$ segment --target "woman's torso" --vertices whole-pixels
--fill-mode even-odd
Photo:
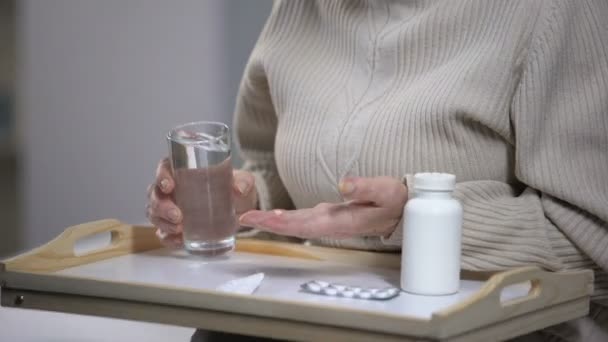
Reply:
[[[350,2],[302,1],[281,3],[275,8],[277,21],[268,25],[284,25],[279,34],[266,40],[264,47],[264,67],[278,120],[275,148],[275,157],[279,173],[296,207],[309,207],[321,202],[341,201],[336,184],[343,176],[398,176],[421,171],[437,171],[454,173],[459,181],[476,180],[493,180],[515,184],[513,138],[510,120],[510,104],[519,79],[519,69],[536,14],[532,3],[504,2],[469,1],[442,2],[356,1]]]

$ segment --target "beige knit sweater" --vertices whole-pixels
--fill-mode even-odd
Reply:
[[[503,1],[499,0],[391,1],[277,1],[248,63],[238,97],[235,126],[246,169],[255,173],[261,208],[307,208],[322,202],[342,201],[336,185],[343,176],[397,176],[424,171],[452,172],[458,178],[455,194],[464,206],[463,268],[477,270],[491,270],[533,264],[553,270],[596,267],[596,296],[608,296],[608,280],[601,269],[608,270],[608,1]],[[366,237],[339,241],[323,239],[318,242],[340,247],[381,250],[400,249],[400,226],[390,238]]]

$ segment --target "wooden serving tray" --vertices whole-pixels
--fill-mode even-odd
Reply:
[[[210,261],[161,247],[150,227],[127,225],[115,220],[103,220],[71,227],[52,241],[32,251],[0,263],[1,306],[37,309],[144,321],[290,340],[373,341],[483,341],[507,339],[586,315],[593,282],[593,274],[590,270],[559,273],[547,272],[535,267],[526,267],[493,274],[462,272],[461,292],[451,296],[420,296],[404,293],[390,301],[370,301],[321,296],[302,292],[298,286],[305,281],[318,279],[360,286],[398,286],[400,255],[394,254],[354,251],[250,239],[237,240],[236,252],[226,258]],[[253,295],[244,295],[215,291],[220,283],[264,271],[265,279]],[[101,236],[108,236],[108,245],[97,249],[82,251],[81,244]]]

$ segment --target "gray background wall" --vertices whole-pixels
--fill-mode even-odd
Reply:
[[[19,199],[22,209],[22,228],[17,230],[20,250],[45,242],[68,226],[92,220],[111,217],[134,223],[144,222],[145,188],[152,179],[157,161],[167,153],[163,135],[172,125],[195,120],[231,120],[236,92],[244,64],[271,7],[271,0],[172,0],[20,0],[18,7],[18,63],[18,155],[20,159]]]

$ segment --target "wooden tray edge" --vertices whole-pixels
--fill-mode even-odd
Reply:
[[[480,290],[468,299],[434,314],[431,320],[431,324],[437,332],[439,337],[452,336],[464,332],[463,326],[470,328],[479,327],[508,319],[578,299],[587,298],[588,302],[593,291],[594,273],[590,270],[559,272],[549,272],[536,267],[524,267],[494,274],[484,285]],[[500,294],[507,286],[530,281],[531,287],[526,296],[501,303]]]

